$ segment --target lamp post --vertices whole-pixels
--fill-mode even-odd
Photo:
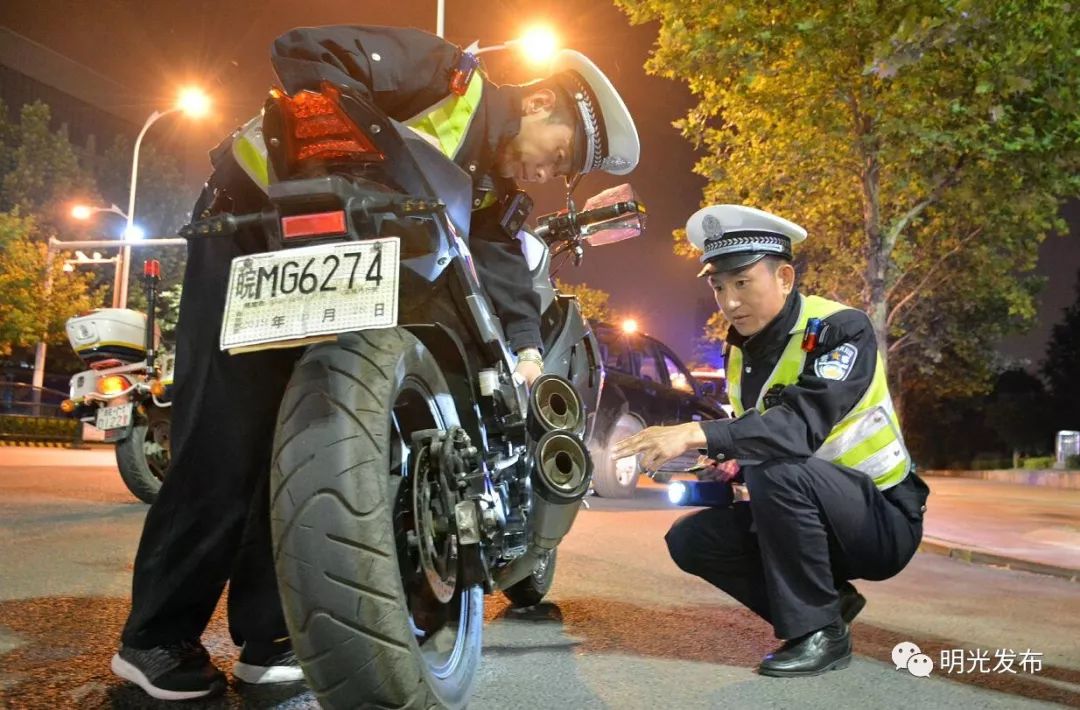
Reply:
[[[97,213],[105,212],[114,214],[124,219],[126,223],[130,224],[129,215],[121,210],[117,205],[113,204],[106,208],[79,204],[72,207],[71,216],[79,220],[87,220]],[[123,256],[119,254],[112,260],[115,265],[114,270],[114,283],[112,297],[112,308],[119,308],[126,307],[120,304],[121,287],[123,272],[122,265],[124,261]],[[129,235],[125,233],[125,238]]]
[[[164,111],[154,111],[147,119],[137,137],[134,147],[130,182],[128,207],[126,215],[125,241],[132,241],[141,238],[140,234],[134,224],[139,154],[143,139],[149,129],[157,120],[172,113],[181,112],[193,118],[200,118],[209,112],[209,99],[206,94],[196,88],[189,88],[182,91],[175,106]],[[130,244],[125,244],[119,263],[120,271],[119,295],[115,300],[115,307],[126,308],[130,267]]]

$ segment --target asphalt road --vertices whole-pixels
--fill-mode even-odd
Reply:
[[[592,499],[561,548],[556,583],[548,602],[526,613],[509,611],[499,597],[489,598],[483,662],[471,708],[718,708],[722,707],[879,708],[1022,708],[1055,703],[1080,707],[1080,585],[1027,573],[975,566],[933,555],[918,555],[905,572],[890,581],[857,585],[871,601],[854,626],[856,658],[848,670],[808,679],[770,679],[752,672],[758,660],[776,645],[769,627],[706,583],[681,573],[667,557],[662,534],[684,510],[669,508],[656,487],[627,502]],[[132,561],[146,508],[124,491],[108,450],[78,451],[0,448],[0,708],[155,707],[143,693],[111,676],[107,666],[126,614]],[[308,708],[317,704],[301,686],[268,691],[233,688],[223,699],[185,707]],[[965,671],[980,650],[994,662],[998,652],[1015,651],[1014,672],[943,672],[941,652],[954,649],[965,656]],[[891,650],[901,641],[915,642],[937,665],[930,678],[918,678],[891,665]],[[219,666],[228,671],[236,655],[219,609],[204,640]],[[1042,667],[1020,667],[1019,655],[1031,649]]]

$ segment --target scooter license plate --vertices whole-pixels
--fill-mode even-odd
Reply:
[[[275,343],[279,345],[314,337],[368,329],[393,327],[397,324],[400,240],[396,237],[329,244],[235,257],[231,266],[227,299],[220,337],[220,349],[230,351],[249,350]]]
[[[106,407],[97,410],[95,424],[97,428],[107,432],[111,430],[126,428],[132,422],[133,403],[129,403]]]

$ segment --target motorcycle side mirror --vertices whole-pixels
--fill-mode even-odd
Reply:
[[[613,211],[620,212],[608,219],[589,224],[581,230],[581,235],[590,246],[600,246],[640,236],[645,230],[646,216],[644,207],[630,184],[626,183],[605,190],[588,199],[581,212]],[[633,206],[633,211],[614,210],[619,206]]]

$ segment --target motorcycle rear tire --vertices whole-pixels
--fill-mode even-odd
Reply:
[[[339,335],[336,341],[311,346],[295,367],[279,411],[271,471],[271,509],[273,544],[279,589],[290,637],[307,680],[323,708],[388,707],[404,708],[463,707],[468,701],[480,659],[484,599],[481,586],[455,587],[451,601],[459,609],[445,618],[456,619],[450,660],[434,665],[424,654],[445,653],[445,649],[422,651],[419,629],[425,622],[410,609],[405,584],[411,548],[402,546],[400,502],[405,479],[390,473],[411,455],[401,441],[402,421],[413,417],[396,404],[415,391],[430,393],[425,402],[440,429],[458,423],[445,378],[432,354],[407,330],[396,328]]]
[[[539,604],[550,590],[554,579],[557,557],[557,548],[549,554],[543,569],[534,569],[532,574],[502,591],[509,601],[512,608],[526,608]]]

